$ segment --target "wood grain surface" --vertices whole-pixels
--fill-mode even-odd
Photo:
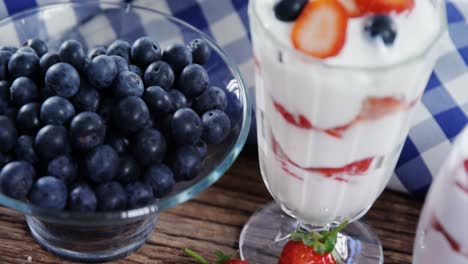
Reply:
[[[264,185],[259,172],[256,150],[252,147],[247,147],[231,169],[214,185],[195,198],[188,202],[161,214],[157,227],[147,243],[135,253],[115,263],[126,264],[149,263],[174,263],[183,264],[196,263],[182,254],[182,248],[187,247],[191,248],[206,256],[210,260],[214,260],[211,252],[215,249],[231,252],[237,249],[240,232],[244,224],[253,213],[272,199]],[[411,263],[411,254],[418,217],[422,203],[402,194],[389,191],[385,191],[380,197],[364,219],[373,227],[384,245],[385,264],[400,264]],[[70,263],[48,253],[35,243],[29,232],[25,222],[24,216],[9,209],[0,207],[0,263]]]

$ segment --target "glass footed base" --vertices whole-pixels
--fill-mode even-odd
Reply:
[[[151,214],[143,219],[126,223],[110,224],[107,226],[77,226],[65,224],[52,223],[44,222],[34,217],[25,216],[32,235],[38,243],[50,252],[60,257],[79,262],[98,263],[106,262],[122,258],[139,249],[147,240],[155,227],[157,216],[156,214]]]
[[[283,247],[288,242],[289,234],[297,229],[299,222],[285,213],[283,211],[277,203],[273,202],[258,211],[252,216],[244,227],[241,234],[240,241],[240,252],[242,259],[254,264],[268,264],[277,263]],[[339,235],[334,255],[339,257],[341,261],[336,262],[341,263],[352,264],[356,263],[363,264],[383,264],[383,252],[381,244],[379,240],[370,227],[361,221],[355,221],[347,226]]]

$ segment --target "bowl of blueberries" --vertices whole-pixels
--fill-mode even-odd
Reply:
[[[108,261],[126,256],[144,244],[155,227],[159,213],[190,199],[217,181],[235,161],[245,143],[250,125],[251,109],[249,98],[238,70],[222,50],[201,31],[169,15],[138,5],[101,1],[73,1],[65,3],[55,3],[14,15],[0,21],[0,32],[4,32],[0,45],[0,204],[23,213],[32,234],[38,243],[54,254],[77,261],[96,262]]]

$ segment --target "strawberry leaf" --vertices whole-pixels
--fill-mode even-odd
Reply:
[[[316,241],[315,240],[308,238],[306,238],[302,240],[303,243],[308,246],[313,247]]]
[[[325,242],[325,252],[331,253],[334,249],[337,241],[337,237],[336,235],[333,237],[329,237]]]
[[[228,261],[234,257],[234,254],[228,255],[227,255],[222,252],[218,250],[217,249],[214,253],[218,258],[218,260],[213,263],[216,264],[223,264]]]
[[[291,234],[290,240],[297,241],[302,241],[307,238],[308,235],[309,234],[301,230],[299,230],[295,231],[295,232]]]
[[[185,248],[184,251],[184,253],[188,255],[197,260],[198,260],[199,263],[204,264],[209,264],[209,262],[200,255],[197,253],[187,248]]]
[[[326,249],[325,245],[319,242],[315,242],[313,246],[314,250],[314,252],[320,255],[323,255],[325,253],[325,249]]]
[[[308,233],[302,230],[298,230],[291,234],[290,240],[298,242],[302,242],[304,245],[312,247],[316,253],[322,255],[326,253],[333,253],[337,240],[338,233],[343,230],[348,223],[348,220],[333,229],[320,232],[312,232]]]

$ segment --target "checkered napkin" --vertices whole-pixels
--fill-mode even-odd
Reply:
[[[395,173],[389,184],[389,188],[396,190],[409,192],[417,196],[424,195],[450,149],[452,141],[468,121],[468,73],[467,69],[468,57],[468,26],[464,19],[468,16],[468,1],[462,0],[451,0],[447,5],[450,41],[448,37],[443,44],[444,52],[437,64],[428,84],[421,103],[416,106],[413,124],[396,168]],[[157,9],[164,12],[169,13],[197,27],[217,41],[238,65],[243,74],[244,79],[253,96],[254,72],[250,42],[247,12],[248,0],[134,0],[135,4]],[[36,6],[65,1],[49,0],[0,0],[0,18]],[[66,18],[98,15],[99,10],[94,14],[80,14],[76,11],[72,14],[61,14]],[[136,17],[134,23],[141,23],[142,32],[134,32],[144,34],[144,30],[155,30]],[[119,26],[112,22],[112,17],[107,17],[109,27],[114,28]],[[251,129],[251,142],[255,142],[255,129]],[[50,26],[44,24],[44,32]]]

